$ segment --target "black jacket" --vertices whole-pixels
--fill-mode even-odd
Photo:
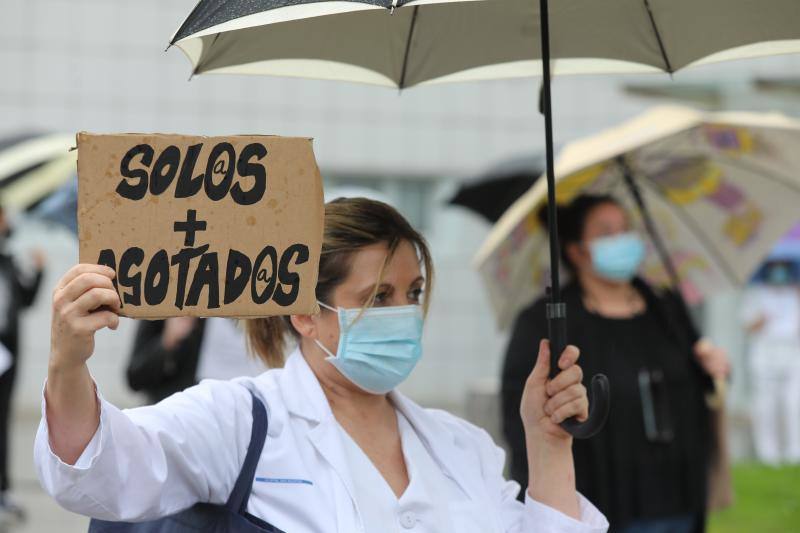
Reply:
[[[201,319],[189,335],[179,343],[174,350],[166,350],[160,341],[165,324],[163,320],[140,320],[127,370],[128,385],[134,390],[144,392],[151,403],[156,403],[174,393],[179,392],[195,384],[197,367],[202,341],[205,322]]]
[[[0,341],[11,353],[15,361],[19,346],[19,320],[21,311],[32,305],[40,287],[44,272],[39,271],[30,276],[25,276],[15,265],[11,256],[4,254],[0,254],[0,283],[6,284],[9,301],[1,304],[6,311],[5,324],[0,330]]]
[[[592,313],[585,308],[580,287],[574,283],[564,287],[563,295],[568,307],[568,341],[580,348],[585,386],[596,372],[607,374],[611,384],[611,410],[607,424],[600,433],[588,440],[575,440],[573,445],[577,488],[609,518],[613,529],[635,520],[686,514],[701,515],[705,510],[707,465],[710,442],[708,414],[703,395],[711,383],[694,359],[692,349],[698,335],[682,304],[673,294],[656,295],[643,281],[636,280],[634,285],[648,303],[645,315],[628,320],[612,320]],[[520,313],[514,327],[503,370],[502,391],[504,432],[511,449],[511,477],[527,487],[528,477],[524,435],[519,410],[523,386],[534,365],[539,341],[547,336],[544,299]],[[651,443],[646,438],[637,376],[640,369],[653,367],[663,370],[666,376],[668,404],[676,438],[670,443]]]

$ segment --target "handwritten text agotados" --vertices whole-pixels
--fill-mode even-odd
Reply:
[[[296,301],[300,288],[300,278],[294,268],[309,261],[309,247],[303,243],[293,243],[281,251],[268,241],[271,235],[265,235],[260,252],[251,257],[236,248],[234,241],[221,250],[211,250],[209,244],[194,243],[208,229],[201,210],[188,209],[166,230],[183,234],[183,247],[176,250],[159,249],[147,257],[143,247],[131,246],[118,255],[112,248],[101,249],[97,263],[110,266],[118,272],[115,283],[120,291],[123,306],[157,306],[165,302],[171,285],[175,287],[172,305],[179,310],[196,306],[211,309],[230,304],[244,297],[256,304],[265,304],[270,300],[279,306],[288,307]],[[228,197],[234,202],[223,208],[229,209],[256,204],[268,196],[267,147],[257,141],[243,146],[238,152],[230,142],[217,142],[202,159],[204,143],[196,143],[182,149],[173,144],[159,150],[147,143],[140,143],[130,148],[119,161],[119,180],[114,193],[127,200],[137,202],[164,195],[188,199],[201,194],[216,204]]]

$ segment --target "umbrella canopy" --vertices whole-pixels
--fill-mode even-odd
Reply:
[[[775,243],[796,223],[800,192],[800,123],[782,116],[741,113],[704,113],[681,107],[658,107],[620,126],[566,146],[555,163],[557,203],[567,203],[581,193],[611,194],[630,207],[635,224],[642,225],[625,177],[633,178],[660,230],[667,251],[679,275],[685,298],[693,302],[716,290],[744,285]],[[547,202],[545,182],[538,182],[503,216],[477,254],[475,261],[488,290],[500,326],[508,326],[518,312],[542,292],[549,270],[546,235],[536,214]],[[668,272],[656,254],[650,254],[642,273],[656,284],[668,283]]]
[[[76,166],[77,152],[68,150],[74,145],[74,137],[66,134],[26,134],[0,139],[0,195],[4,206],[22,210],[30,208],[55,191],[76,174]]]
[[[532,186],[545,169],[544,155],[520,157],[502,163],[474,179],[470,180],[462,185],[448,203],[465,207],[481,215],[490,222],[495,223],[510,206]]]
[[[539,5],[533,0],[362,0],[336,1],[298,0],[201,0],[170,41],[185,52],[196,73],[264,74],[355,81],[402,88],[429,83],[540,75],[542,51],[539,39]],[[550,5],[551,49],[554,73],[674,71],[689,65],[739,58],[800,51],[800,3],[795,0],[771,0],[768,6],[752,0],[618,0],[609,3],[592,0],[559,0]]]
[[[785,234],[782,238],[773,248],[768,258],[769,259],[773,258],[777,259],[784,258],[792,258],[800,261],[800,222],[797,222],[789,232]],[[800,213],[796,213],[796,218],[800,217]]]

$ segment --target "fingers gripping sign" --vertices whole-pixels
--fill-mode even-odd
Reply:
[[[116,329],[119,323],[120,300],[113,283],[115,274],[113,269],[102,265],[80,264],[71,268],[60,280],[53,293],[51,348],[54,362],[69,366],[77,366],[84,363],[92,354],[94,346],[94,333],[105,327]]]
[[[549,379],[550,363],[550,349],[548,340],[543,340],[540,344],[536,365],[527,380],[521,403],[521,414],[526,433],[540,434],[543,438],[553,441],[569,440],[573,437],[558,424],[569,418],[574,417],[583,422],[588,418],[589,404],[586,388],[582,384],[583,372],[577,362],[581,353],[575,346],[568,346],[562,354],[558,362],[560,371],[553,379]]]

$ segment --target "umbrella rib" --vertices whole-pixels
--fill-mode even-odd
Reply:
[[[736,158],[719,153],[715,153],[714,157],[719,159],[732,166],[742,168],[759,176],[769,180],[780,184],[796,193],[800,194],[800,184],[796,183],[790,178],[779,175],[772,171],[762,168],[762,166],[752,162],[747,162],[739,158]],[[655,154],[661,156],[662,152],[655,152]]]
[[[660,31],[656,23],[654,15],[651,8],[649,0],[643,0],[650,20],[653,31],[654,31],[667,72],[671,74],[674,72],[667,54]]]
[[[204,55],[207,58],[210,52],[217,41],[220,37],[222,33],[216,33],[212,41]],[[192,73],[193,76],[198,74],[202,64],[203,64],[202,58],[201,58]]]
[[[791,179],[788,179],[760,167],[760,165],[750,162],[746,162],[740,159],[728,156],[718,155],[719,158],[732,166],[739,166],[759,175],[769,180],[780,184],[792,190],[797,193],[800,193],[800,184],[793,183]]]
[[[673,202],[668,201],[657,187],[648,178],[640,181],[641,184],[652,191],[669,206],[678,219],[695,235],[707,249],[717,265],[728,279],[732,286],[738,285],[739,281],[737,275],[733,272],[728,264],[724,259],[723,254],[717,249],[712,240],[708,237],[685,211],[684,209]]]
[[[410,48],[417,20],[419,7],[414,7],[414,10],[408,34],[405,50],[400,80],[398,85],[400,90],[401,89],[405,88],[405,80],[407,71],[408,61],[410,54]]]

